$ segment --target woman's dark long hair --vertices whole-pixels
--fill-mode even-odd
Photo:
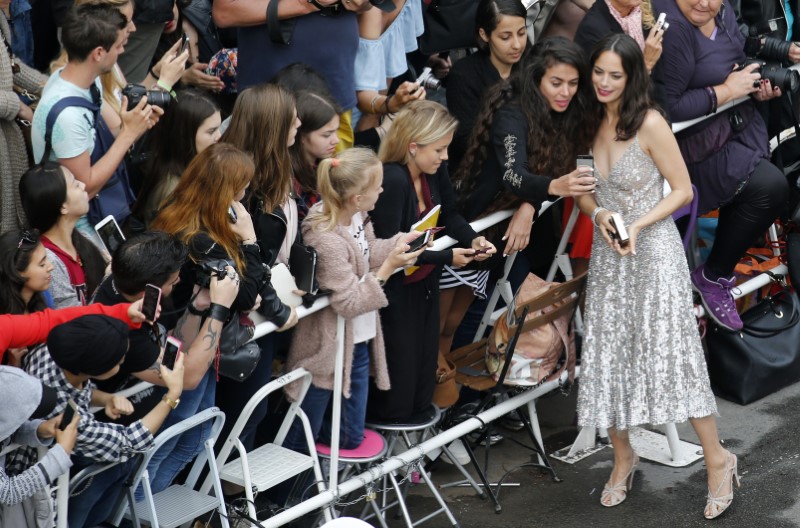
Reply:
[[[317,160],[311,159],[303,144],[303,138],[309,134],[323,127],[341,112],[336,102],[330,97],[310,91],[301,91],[295,94],[298,117],[302,124],[298,130],[295,142],[289,149],[294,177],[300,185],[303,191],[317,192],[316,171]]]
[[[67,199],[67,191],[66,182],[63,170],[59,164],[49,162],[42,165],[37,165],[28,170],[20,180],[19,187],[21,202],[27,218],[29,227],[43,233],[47,232],[57,224],[62,215],[61,210]],[[99,249],[76,229],[72,230],[71,239],[81,261],[86,280],[87,297],[91,295],[100,284],[104,276],[106,265],[105,261]]]
[[[593,49],[590,60],[591,69],[604,52],[609,51],[616,54],[620,59],[623,70],[627,77],[625,88],[622,94],[619,109],[619,118],[616,128],[616,141],[625,141],[634,137],[640,128],[647,114],[648,110],[653,109],[663,112],[651,98],[651,88],[650,77],[647,72],[642,51],[634,39],[625,34],[611,34],[597,43]],[[593,113],[600,119],[605,113],[604,106],[593,96],[593,103],[596,108]]]
[[[0,314],[22,314],[26,312],[31,313],[44,310],[47,306],[43,296],[40,292],[35,293],[27,304],[23,301],[22,292],[26,279],[21,275],[31,263],[33,252],[41,245],[38,232],[13,230],[0,236]]]
[[[161,181],[169,176],[180,176],[197,154],[196,141],[197,132],[203,122],[215,113],[220,111],[218,104],[200,89],[189,88],[178,92],[175,104],[171,105],[152,132],[146,136],[144,150],[149,155],[145,164],[144,177],[141,188],[132,212],[135,216],[140,217],[142,208],[147,206],[150,196]],[[146,222],[151,218],[141,218]]]
[[[483,107],[469,141],[466,153],[455,176],[460,199],[465,201],[475,189],[490,149],[490,135],[495,113],[505,105],[514,102],[518,105],[528,124],[528,135],[526,139],[529,168],[533,173],[554,177],[559,177],[574,170],[576,155],[587,152],[596,126],[587,121],[590,105],[588,66],[582,48],[563,37],[550,37],[539,42],[507,81],[500,82],[491,89],[484,101]],[[564,112],[553,112],[540,90],[540,84],[548,68],[560,64],[572,65],[579,73],[578,89],[569,106]],[[512,198],[496,201],[493,210],[506,207],[515,202]]]
[[[507,16],[520,17],[525,19],[527,15],[527,11],[520,0],[480,0],[476,9],[475,22],[475,36],[477,44],[480,50],[487,53],[489,52],[489,44],[480,38],[479,32],[482,28],[487,37],[496,29],[502,16]]]

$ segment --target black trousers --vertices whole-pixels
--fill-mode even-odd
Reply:
[[[402,423],[418,412],[426,410],[431,403],[435,385],[435,375],[437,367],[439,328],[439,279],[442,270],[437,267],[430,275],[420,282],[402,285],[403,274],[395,275],[387,285],[388,306],[380,311],[388,368],[392,387],[387,391],[378,390],[373,380],[370,385],[367,412],[367,421]]]
[[[762,160],[756,167],[748,182],[732,202],[720,208],[718,225],[713,246],[706,263],[706,269],[718,277],[730,277],[733,273],[734,267],[759,236],[765,233],[772,222],[782,213],[789,196],[788,185],[783,172],[767,160]]]

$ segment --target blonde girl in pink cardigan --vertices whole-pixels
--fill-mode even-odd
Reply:
[[[345,318],[345,348],[340,445],[344,450],[357,448],[363,439],[369,376],[374,376],[377,387],[384,391],[390,386],[378,309],[389,304],[382,288],[385,282],[397,268],[412,265],[424,248],[412,253],[406,253],[418,233],[405,234],[399,233],[390,239],[376,239],[368,216],[382,191],[383,172],[381,163],[371,150],[364,148],[352,148],[334,157],[322,160],[317,170],[317,186],[323,200],[310,210],[301,227],[304,242],[315,248],[318,254],[317,275],[321,289],[330,290],[330,306],[301,320],[295,330],[287,364],[289,370],[302,366],[313,374],[312,386],[302,404],[316,439],[323,443],[330,444],[331,405],[336,347],[336,331],[337,315]],[[307,449],[300,422],[296,420],[283,445],[304,453]]]

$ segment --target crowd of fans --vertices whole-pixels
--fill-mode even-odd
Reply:
[[[571,255],[578,270],[606,243],[623,259],[633,251],[612,240],[603,180],[614,167],[608,146],[636,140],[675,192],[632,230],[634,238],[691,198],[694,183],[702,213],[719,208],[719,227],[708,260],[688,277],[711,318],[732,331],[743,327],[732,298],[733,267],[745,251],[787,207],[787,179],[771,161],[767,137],[786,126],[786,88],[762,78],[755,56],[789,65],[800,60],[800,46],[789,45],[800,13],[762,35],[759,27],[787,7],[775,0],[687,0],[597,0],[569,38],[541,35],[531,45],[524,1],[475,0],[475,49],[461,59],[456,51],[424,57],[416,49],[425,7],[421,0],[313,0],[302,2],[223,0],[84,0],[46,3],[45,14],[23,0],[0,0],[0,185],[0,388],[8,405],[0,413],[0,441],[53,446],[41,460],[33,449],[17,449],[0,461],[0,525],[26,516],[25,502],[36,500],[59,475],[99,462],[119,462],[69,499],[69,527],[95,526],[107,518],[138,453],[149,448],[159,431],[214,405],[226,412],[224,440],[251,397],[282,368],[304,367],[313,374],[313,387],[302,403],[317,441],[329,442],[337,315],[346,318],[341,445],[358,447],[367,420],[402,423],[424,414],[433,401],[440,355],[449,352],[467,312],[480,309],[507,255],[518,254],[510,279],[515,289],[530,272],[546,276],[566,217],[575,206],[585,213],[571,237]],[[261,359],[245,380],[219,376],[220,336],[225,325],[255,310],[279,329],[257,340]],[[709,519],[729,506],[737,468],[735,455],[714,449],[713,402],[685,413],[709,444]],[[284,264],[294,275],[292,257],[298,246],[315,248],[319,292],[295,290],[304,304],[330,294],[330,306],[298,322],[297,306],[271,284],[272,268]],[[600,420],[601,409],[582,395],[581,421],[611,428],[618,457],[602,503],[611,507],[624,500],[637,464],[624,432],[631,424],[625,412]],[[164,445],[147,466],[153,493],[167,488],[202,448],[210,430],[196,427]],[[416,245],[415,223],[425,219],[458,243],[443,252]],[[239,438],[248,451],[261,443],[271,417],[265,400],[254,412]],[[128,238],[116,247],[107,246],[94,227],[110,215]],[[514,216],[481,235],[468,222],[510,207]],[[141,299],[150,285],[160,288],[160,317],[144,316]],[[182,341],[183,350],[171,368],[161,364],[167,335]],[[664,123],[712,115],[674,139]],[[297,421],[284,445],[302,452],[308,445]],[[663,168],[659,144],[684,158],[675,168]],[[153,386],[127,399],[114,394],[143,380]],[[594,347],[593,307],[601,301],[590,295],[587,349]],[[594,149],[598,166],[576,168],[576,157]],[[708,396],[704,362],[697,360],[699,394]],[[437,75],[422,83],[414,66],[428,64]],[[76,419],[59,428],[62,413],[73,404]],[[721,112],[723,104],[750,95],[748,101]],[[544,203],[556,201],[552,211],[539,215]]]

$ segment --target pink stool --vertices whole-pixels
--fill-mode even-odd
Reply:
[[[339,463],[341,468],[339,482],[345,481],[350,475],[362,472],[371,464],[384,458],[388,449],[387,442],[381,434],[371,429],[365,429],[363,442],[354,449],[343,449],[339,451]],[[331,446],[317,442],[316,450],[320,458],[330,459],[331,453]],[[382,528],[386,527],[376,500],[368,500],[368,505],[362,514],[371,506],[381,521]],[[341,510],[340,515],[345,515],[345,510]]]

